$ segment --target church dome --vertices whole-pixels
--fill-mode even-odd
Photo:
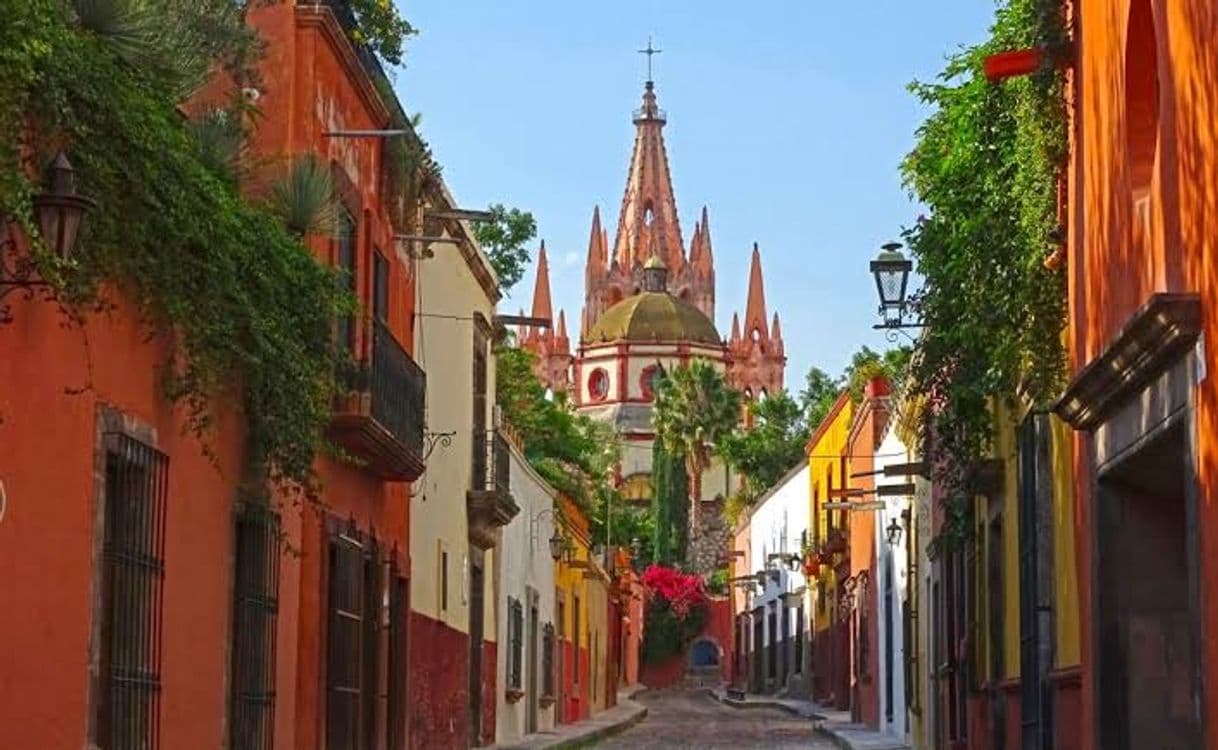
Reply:
[[[590,328],[586,340],[590,343],[605,341],[678,341],[722,345],[722,341],[714,325],[704,313],[693,305],[665,292],[644,292],[623,300],[606,310]]]

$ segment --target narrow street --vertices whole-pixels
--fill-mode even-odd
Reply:
[[[722,705],[701,691],[665,690],[640,694],[638,700],[648,706],[649,712],[646,719],[623,733],[598,744],[596,748],[634,750],[682,748],[696,749],[719,748],[766,748],[770,750],[805,749],[828,750],[834,746],[828,739],[814,735],[812,722],[777,710],[763,709],[737,709]]]

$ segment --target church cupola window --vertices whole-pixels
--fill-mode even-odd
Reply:
[[[609,389],[609,377],[607,371],[603,368],[597,368],[591,372],[588,382],[588,391],[591,400],[596,402],[603,401],[607,398]]]
[[[642,372],[640,378],[640,385],[643,397],[648,400],[653,400],[661,377],[664,374],[662,368],[658,364],[647,366]]]
[[[647,292],[662,293],[667,291],[668,268],[660,258],[653,254],[644,265],[643,274],[643,290]]]

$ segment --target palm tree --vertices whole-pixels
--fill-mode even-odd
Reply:
[[[691,490],[689,522],[692,537],[699,527],[699,509],[702,487],[702,475],[709,466],[712,454],[721,440],[734,430],[741,414],[739,393],[729,387],[722,374],[705,361],[695,361],[688,366],[676,369],[662,378],[657,388],[653,419],[656,435],[668,452],[684,456]]]

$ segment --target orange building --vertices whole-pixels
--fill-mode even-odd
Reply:
[[[878,728],[880,720],[880,705],[877,660],[880,654],[878,627],[880,612],[876,587],[877,533],[874,512],[852,510],[849,514],[847,531],[849,544],[848,559],[850,577],[844,580],[845,612],[849,622],[851,651],[849,656],[851,683],[850,709],[854,720]],[[874,456],[884,436],[889,412],[888,400],[889,384],[885,378],[876,377],[866,383],[862,399],[854,410],[846,447],[849,497],[836,500],[870,500],[875,488],[873,472]]]
[[[1218,641],[1209,636],[1218,626],[1218,395],[1214,378],[1218,332],[1218,201],[1218,73],[1218,14],[1211,0],[1124,0],[1110,3],[1071,3],[1071,27],[1077,52],[1067,84],[1071,146],[1067,190],[1070,383],[1055,411],[1075,429],[1075,524],[1081,622],[1081,689],[1057,692],[1058,737],[1081,736],[1081,748],[1158,747],[1218,747]]]
[[[335,401],[329,436],[356,461],[320,458],[316,465],[325,510],[300,509],[289,496],[269,506],[238,501],[247,457],[238,400],[210,405],[216,421],[204,447],[186,428],[187,410],[167,400],[159,376],[173,351],[171,332],[148,329],[147,319],[117,285],[103,289],[106,311],[84,313],[79,326],[67,326],[57,305],[17,294],[10,298],[12,321],[0,326],[0,564],[6,572],[6,610],[24,614],[0,621],[0,671],[6,684],[5,711],[22,720],[0,722],[0,748],[150,747],[316,748],[329,746],[405,748],[407,738],[406,615],[409,598],[409,483],[422,472],[424,374],[411,358],[414,263],[396,250],[393,206],[386,205],[384,144],[376,138],[339,139],[328,131],[386,128],[399,104],[378,94],[376,62],[352,44],[341,16],[344,6],[284,4],[251,7],[247,18],[266,44],[249,153],[251,164],[285,166],[305,153],[330,165],[343,208],[333,236],[309,236],[306,243],[320,262],[347,270],[361,312],[335,326],[366,378],[355,379]],[[195,115],[234,92],[219,79],[184,109]],[[283,540],[299,553],[281,556]]]

